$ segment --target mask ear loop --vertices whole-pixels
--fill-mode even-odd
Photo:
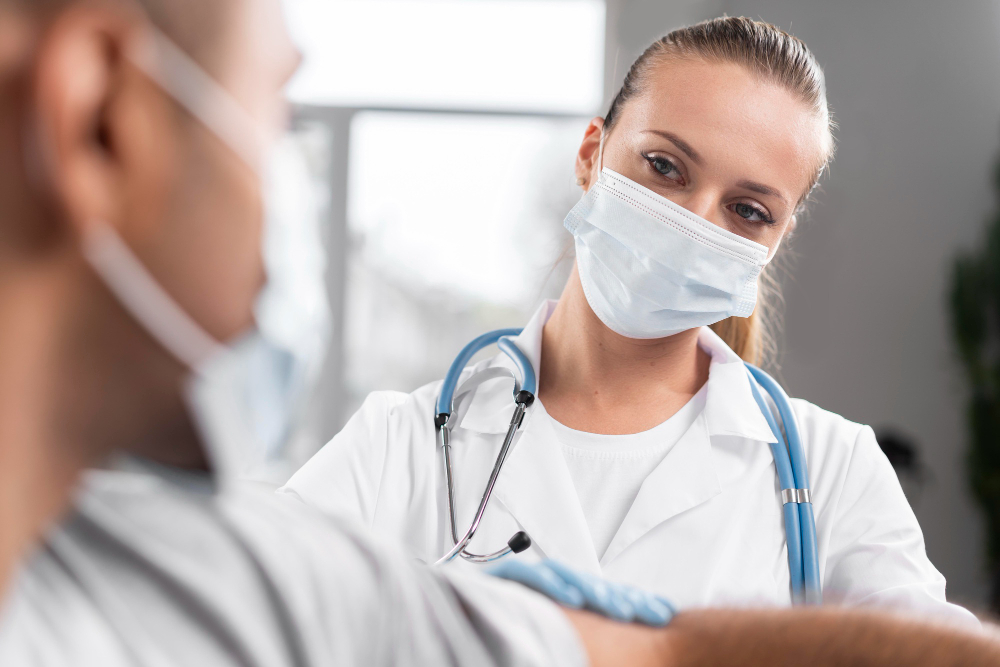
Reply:
[[[160,345],[191,371],[198,372],[203,362],[210,358],[223,356],[229,349],[217,341],[178,304],[160,285],[112,227],[101,222],[90,226],[83,239],[84,254],[89,264],[98,274],[105,285],[126,309]]]
[[[259,178],[263,179],[263,147],[267,143],[256,121],[231,93],[215,80],[198,64],[169,38],[153,25],[148,25],[148,34],[135,40],[127,54],[127,59],[218,138],[250,168]]]
[[[215,339],[172,298],[111,226],[97,220],[84,232],[83,249],[87,261],[118,300],[155,340],[190,370],[199,372],[203,363],[212,358],[220,358],[230,351],[228,347]],[[250,115],[231,94],[213,79],[166,36],[150,24],[148,34],[131,44],[127,56],[132,63],[213,133],[260,177],[261,145],[259,129]]]

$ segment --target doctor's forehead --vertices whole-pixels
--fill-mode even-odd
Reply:
[[[636,133],[657,130],[677,135],[704,159],[705,164],[713,169],[754,170],[776,171],[775,176],[793,190],[806,189],[826,154],[826,120],[820,117],[793,92],[780,84],[763,79],[737,64],[708,61],[698,58],[671,58],[654,69],[642,94],[631,100],[622,113],[621,124]]]

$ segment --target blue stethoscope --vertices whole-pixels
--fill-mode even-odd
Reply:
[[[455,546],[436,563],[441,564],[459,557],[474,562],[491,562],[512,553],[519,553],[531,547],[531,538],[523,531],[516,533],[503,549],[487,554],[473,554],[466,548],[478,530],[514,438],[535,398],[537,380],[533,365],[511,339],[521,333],[521,329],[503,329],[479,336],[466,346],[452,364],[446,376],[436,404],[435,423],[438,443],[443,451],[449,510],[450,528]],[[753,396],[773,433],[785,441],[770,443],[781,490],[793,603],[820,604],[822,597],[814,517],[806,462],[795,417],[787,395],[775,380],[754,365],[746,364]],[[502,377],[513,377],[515,409],[511,421],[472,523],[463,536],[457,535],[456,506],[450,442],[451,416],[462,402],[481,384]],[[516,374],[504,367],[488,367],[468,378],[459,386],[460,377],[475,354],[493,343],[510,358],[516,369]],[[761,393],[761,387],[770,398],[778,416]]]

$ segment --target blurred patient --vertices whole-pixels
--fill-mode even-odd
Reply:
[[[240,454],[225,428],[238,405],[202,401],[204,386],[238,356],[229,344],[253,327],[252,306],[263,284],[260,180],[262,157],[285,116],[280,91],[298,60],[281,26],[278,0],[148,0],[144,2],[0,0],[0,600],[0,665],[370,665],[385,664],[552,665],[851,664],[997,664],[1000,647],[987,638],[886,617],[817,609],[805,611],[697,611],[681,613],[665,631],[640,628],[561,608],[513,584],[425,568],[355,530],[273,497],[238,491],[230,479]]]

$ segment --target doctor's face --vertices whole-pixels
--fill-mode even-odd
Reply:
[[[671,58],[651,71],[643,94],[628,101],[606,139],[602,164],[725,229],[770,248],[773,253],[794,223],[796,212],[828,154],[827,123],[792,92],[778,84],[761,80],[740,65],[689,58]],[[590,125],[578,158],[577,171],[588,189],[601,172],[597,152],[603,120],[595,119]]]

